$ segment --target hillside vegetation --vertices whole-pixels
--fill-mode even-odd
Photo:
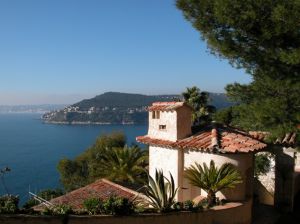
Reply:
[[[143,124],[147,122],[147,106],[151,105],[153,102],[162,101],[172,101],[180,99],[180,95],[148,95],[124,93],[112,92],[108,92],[90,99],[86,99],[60,110],[50,112],[43,115],[44,122],[55,123],[80,124],[81,123],[110,124]],[[217,108],[223,108],[232,105],[227,99],[224,94],[218,94],[210,93],[211,103]]]

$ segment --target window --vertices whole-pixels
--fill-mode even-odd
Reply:
[[[159,125],[159,130],[166,130],[166,125]]]
[[[152,111],[152,119],[159,119],[160,117],[160,111]]]

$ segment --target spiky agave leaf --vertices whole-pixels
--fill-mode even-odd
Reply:
[[[149,174],[148,177],[149,183],[145,187],[145,192],[151,206],[156,209],[160,212],[162,212],[170,210],[172,206],[176,203],[175,199],[178,188],[175,187],[175,183],[173,177],[170,172],[170,180],[163,175],[163,171],[159,170],[160,171],[156,170],[155,175],[155,179],[153,179]]]

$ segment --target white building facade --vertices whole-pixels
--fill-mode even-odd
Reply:
[[[228,127],[215,124],[204,128],[197,133],[192,133],[192,108],[183,102],[158,102],[149,107],[149,124],[148,135],[137,137],[137,141],[144,143],[149,145],[149,175],[155,177],[155,170],[162,170],[166,177],[171,173],[178,188],[177,201],[193,200],[200,195],[206,196],[204,191],[189,184],[188,180],[184,178],[184,170],[192,165],[196,162],[202,165],[204,162],[208,165],[212,159],[218,167],[225,163],[229,162],[236,166],[243,178],[243,183],[236,186],[236,188],[223,191],[217,194],[220,199],[224,198],[231,201],[242,201],[252,196],[253,188],[253,176],[254,152],[258,151],[265,148],[265,144],[253,138],[245,132]]]

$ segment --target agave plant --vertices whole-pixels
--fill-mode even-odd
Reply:
[[[156,169],[155,175],[155,179],[153,179],[149,174],[148,178],[149,182],[145,187],[145,193],[149,200],[150,205],[159,212],[165,212],[170,211],[172,207],[176,202],[175,197],[178,190],[175,186],[174,180],[172,175],[170,172],[170,180],[164,176],[163,172],[162,170],[158,171]]]
[[[207,192],[207,197],[209,206],[212,206],[216,204],[216,193],[224,189],[229,188],[234,188],[237,184],[242,183],[242,178],[240,174],[234,165],[230,163],[225,163],[219,168],[215,167],[215,163],[212,159],[210,162],[209,168],[205,162],[202,167],[199,163],[196,163],[189,168],[185,169],[185,176],[189,181],[193,185],[202,189]]]

